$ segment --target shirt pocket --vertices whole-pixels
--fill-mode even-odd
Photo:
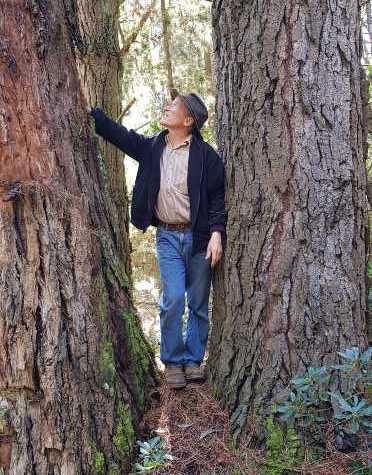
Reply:
[[[188,153],[183,156],[176,157],[176,160],[180,160],[179,165],[175,167],[173,178],[172,182],[174,187],[177,192],[183,195],[188,195],[187,175],[188,169]]]

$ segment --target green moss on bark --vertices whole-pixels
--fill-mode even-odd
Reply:
[[[120,469],[119,468],[117,464],[113,463],[109,465],[109,470],[108,474],[111,475],[121,475]]]
[[[139,322],[135,314],[130,311],[131,303],[128,294],[129,281],[123,264],[113,251],[110,241],[105,238],[105,233],[100,233],[100,241],[102,254],[103,272],[99,273],[94,282],[94,307],[100,329],[100,349],[98,375],[103,387],[110,390],[113,400],[116,401],[115,426],[112,435],[112,452],[102,452],[93,447],[93,459],[95,474],[121,475],[124,463],[128,463],[134,451],[135,441],[134,417],[144,410],[146,383],[149,370],[153,373],[151,365],[152,351],[144,336]],[[121,334],[125,335],[125,339],[122,343],[125,356],[132,363],[128,369],[128,384],[134,400],[135,408],[133,414],[131,407],[122,399],[119,388],[118,371],[110,330],[111,308],[113,304],[122,317],[122,324],[124,328],[120,329]],[[114,324],[120,325],[119,321]]]
[[[132,420],[131,412],[129,407],[124,405],[123,401],[119,401],[117,408],[117,427],[115,433],[113,437],[113,441],[117,454],[117,458],[121,459],[128,456],[132,453],[134,445],[135,435]]]
[[[150,360],[149,348],[145,340],[138,321],[135,315],[131,312],[126,312],[122,315],[126,323],[126,328],[127,330],[129,350],[131,354],[140,364],[142,370],[146,372],[149,368]]]
[[[99,451],[98,451],[95,453],[94,464],[95,475],[104,475],[105,473],[105,458],[103,452]]]
[[[129,287],[129,279],[126,273],[125,267],[125,263],[121,261],[118,257],[113,251],[111,245],[111,241],[105,233],[101,232],[99,235],[103,257],[105,262],[105,276],[110,283],[114,289],[118,287],[127,291]]]
[[[133,381],[135,386],[138,406],[142,410],[144,410],[145,401],[144,384],[147,372],[149,371],[150,363],[152,356],[152,351],[149,345],[146,341],[136,317],[132,312],[123,312],[123,318],[126,323],[128,351],[132,359],[138,363],[134,367]]]
[[[129,280],[125,272],[125,268],[123,263],[122,265],[117,259],[117,263],[112,261],[111,266],[106,269],[106,274],[107,278],[111,284],[115,286],[115,283],[118,282],[121,288],[126,289],[128,289],[129,285]]]
[[[113,346],[111,341],[107,340],[103,342],[100,360],[101,369],[101,373],[105,383],[111,388],[113,388],[115,384],[116,378],[116,369],[114,361]]]
[[[112,435],[113,451],[111,454],[106,454],[101,450],[98,449],[93,440],[89,442],[92,452],[93,469],[92,472],[95,475],[121,475],[123,472],[123,462],[128,464],[133,454],[135,442],[135,432],[132,419],[132,415],[130,407],[121,400],[119,400],[116,406],[115,417],[115,421],[116,421],[114,434]]]
[[[91,448],[92,458],[92,474],[97,475],[103,475],[105,474],[106,466],[106,462],[104,453],[100,450],[97,447],[93,439],[90,439],[88,443],[90,448]]]
[[[97,314],[99,318],[101,340],[100,345],[100,354],[99,365],[103,383],[105,387],[114,388],[116,380],[116,371],[113,348],[112,342],[110,338],[108,324],[108,296],[102,275],[99,275],[96,280],[95,285]]]

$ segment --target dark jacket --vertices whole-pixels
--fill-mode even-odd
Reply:
[[[191,225],[193,234],[193,254],[206,250],[212,231],[221,231],[223,240],[225,240],[226,213],[224,201],[224,168],[222,160],[212,147],[204,141],[199,131],[195,129],[190,147],[187,182],[190,204]],[[149,225],[157,226],[158,222],[154,210],[160,185],[160,160],[165,144],[165,136],[168,131],[164,130],[156,135],[149,137],[139,134],[120,125],[107,116],[100,107],[90,111],[95,120],[95,132],[138,162],[139,166],[134,186],[131,211],[131,222],[139,229],[145,231]]]

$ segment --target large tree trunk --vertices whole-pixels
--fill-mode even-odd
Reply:
[[[211,340],[210,369],[215,390],[230,409],[232,432],[237,441],[245,428],[253,424],[262,436],[262,419],[270,412],[271,404],[287,385],[290,378],[310,366],[326,364],[334,360],[336,350],[354,345],[366,345],[365,326],[366,296],[365,286],[366,234],[366,182],[363,151],[365,136],[362,117],[360,56],[361,52],[359,7],[357,1],[331,2],[285,0],[253,2],[222,0],[214,3],[213,17],[218,93],[217,107],[219,148],[226,161],[228,224],[228,239],[225,259],[215,281],[213,324]]]
[[[10,0],[1,4],[0,19],[0,185],[0,395],[0,466],[9,474],[52,474],[127,473],[134,444],[134,431],[155,377],[153,359],[132,309],[128,287],[126,252],[117,208],[110,198],[110,169],[97,151],[86,112],[74,55],[75,44],[79,36],[75,15],[78,10],[75,0],[44,2]]]

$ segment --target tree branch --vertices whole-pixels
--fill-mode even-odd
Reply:
[[[125,116],[136,101],[136,98],[133,98],[122,111],[118,117],[117,120],[117,122],[120,122],[123,117]]]
[[[136,40],[138,35],[142,29],[147,20],[150,16],[155,6],[156,0],[152,0],[151,4],[149,6],[141,18],[137,26],[130,35],[127,40],[120,52],[121,55],[124,56],[129,52],[130,47]]]

